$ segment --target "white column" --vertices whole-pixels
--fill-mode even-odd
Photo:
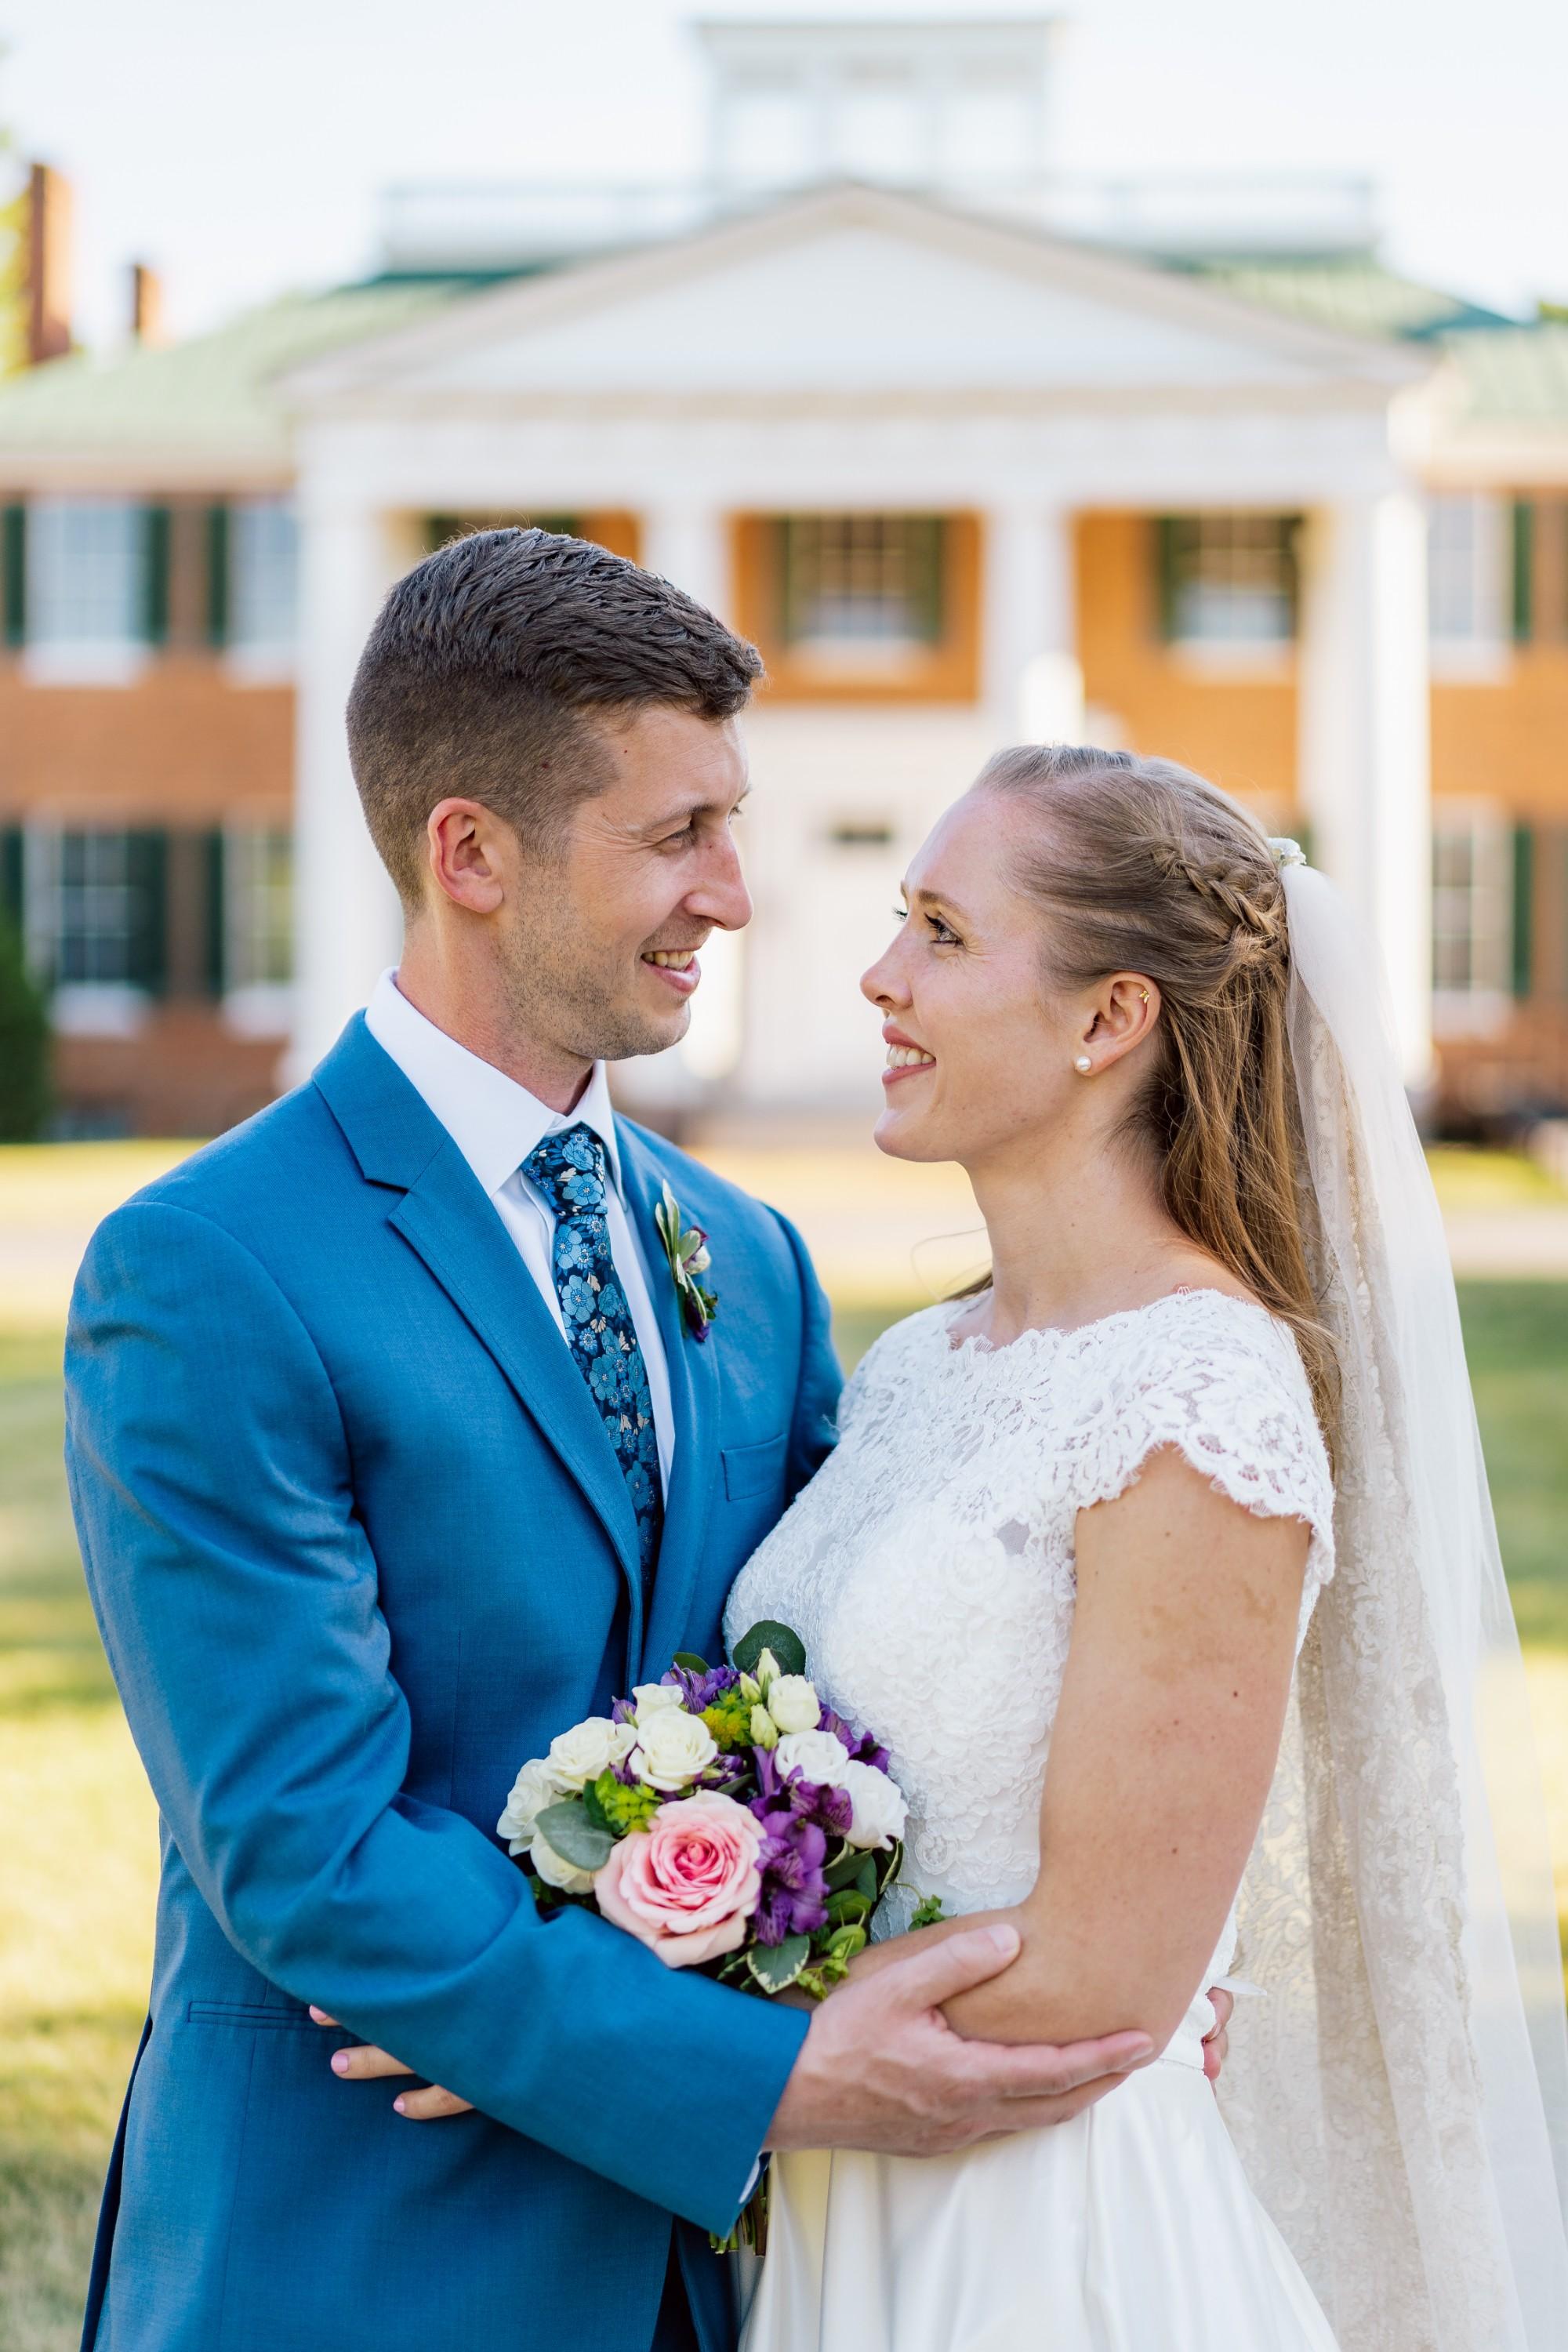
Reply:
[[[366,830],[349,762],[343,714],[346,698],[363,646],[386,589],[402,567],[388,519],[363,505],[312,493],[307,481],[300,499],[300,600],[296,745],[295,891],[296,973],[293,1036],[284,1070],[292,1083],[300,1081],[328,1050],[353,1012],[364,1003],[379,972],[399,959],[402,929],[397,898]]]
[[[1083,730],[1083,680],[1078,656],[1072,516],[1067,510],[1011,508],[991,509],[984,517],[984,670],[985,698],[999,741],[1081,741]]]
[[[729,520],[721,510],[695,504],[671,505],[645,509],[641,520],[641,563],[647,569],[665,578],[726,621],[733,610]]]
[[[1313,860],[1346,892],[1378,944],[1387,973],[1407,1083],[1417,1089],[1429,1080],[1431,1066],[1431,845],[1426,523],[1419,499],[1403,490],[1339,502],[1313,513],[1307,533],[1300,680],[1300,800],[1311,828]]]

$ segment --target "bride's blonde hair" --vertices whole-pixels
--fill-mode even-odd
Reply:
[[[1154,1151],[1165,1209],[1178,1227],[1294,1331],[1319,1418],[1332,1450],[1339,1391],[1332,1345],[1319,1316],[1309,1267],[1312,1214],[1286,1017],[1289,969],[1284,892],[1275,855],[1264,833],[1242,809],[1196,774],[1171,761],[1092,748],[1025,745],[996,753],[973,787],[1027,805],[1038,814],[1037,844],[1018,863],[1014,880],[1051,919],[1046,958],[1049,986],[1085,988],[1118,971],[1147,974],[1161,990],[1160,1055],[1133,1110],[1134,1129]]]

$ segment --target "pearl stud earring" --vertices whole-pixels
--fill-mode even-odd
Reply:
[[[1089,1073],[1093,1066],[1091,1057],[1085,1054],[1075,1058],[1074,1066],[1079,1073],[1086,1075]]]

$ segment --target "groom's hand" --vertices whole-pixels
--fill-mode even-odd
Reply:
[[[1125,2073],[1152,2055],[1153,2042],[1146,2032],[1126,2032],[1067,2046],[1005,2045],[962,2038],[946,2024],[941,2004],[1010,1966],[1020,1947],[1016,1931],[1004,1924],[951,1937],[837,1990],[815,2015],[767,2136],[770,2149],[846,2147],[904,2155],[946,2154],[983,2138],[1064,2122],[1114,2087]]]

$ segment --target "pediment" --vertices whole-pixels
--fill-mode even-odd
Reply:
[[[1169,272],[879,192],[838,189],[667,246],[585,264],[478,296],[415,331],[328,362],[294,381],[302,402],[499,401],[579,395],[722,398],[763,395],[1177,394],[1253,388],[1265,394],[1353,381],[1394,390],[1425,369],[1398,347],[1360,341],[1253,308]]]

